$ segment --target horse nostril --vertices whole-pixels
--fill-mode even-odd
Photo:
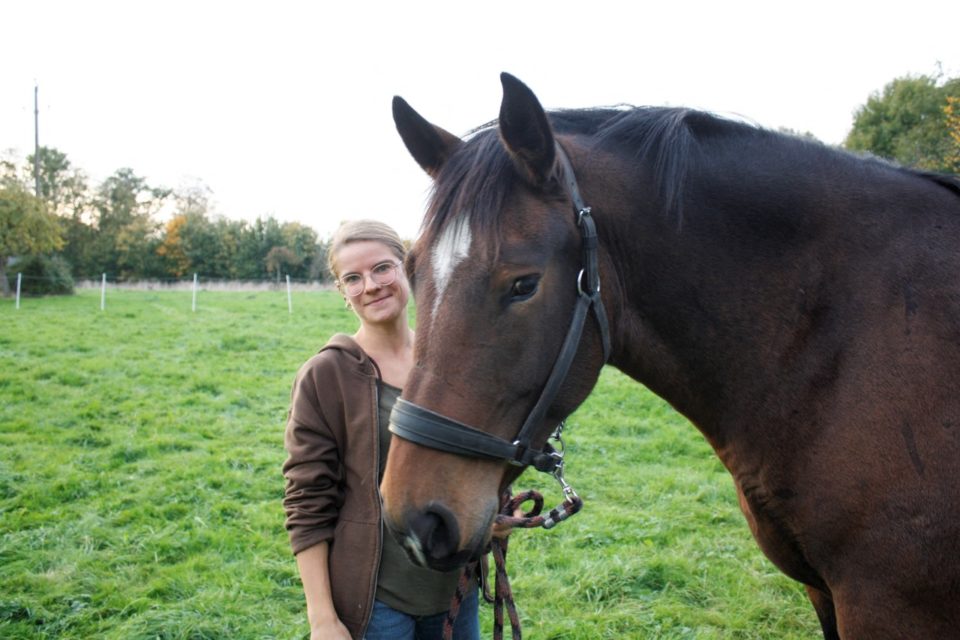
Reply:
[[[420,543],[420,547],[424,555],[430,560],[442,560],[447,559],[456,554],[459,542],[459,530],[455,516],[444,505],[431,503],[423,512],[413,517],[410,521],[409,531]]]

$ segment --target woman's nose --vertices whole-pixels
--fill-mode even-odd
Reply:
[[[375,281],[372,273],[369,274],[365,274],[362,276],[364,280],[364,291],[373,291],[377,290],[383,286]]]

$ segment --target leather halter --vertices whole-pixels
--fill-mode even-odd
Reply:
[[[555,144],[560,183],[573,205],[582,239],[582,266],[576,281],[578,296],[570,326],[540,397],[523,424],[516,439],[512,442],[489,434],[400,398],[391,412],[389,430],[397,436],[423,446],[463,456],[507,461],[518,466],[533,465],[538,471],[554,473],[562,469],[562,451],[557,452],[548,444],[538,450],[532,446],[534,433],[554,401],[575,357],[582,335],[587,313],[592,310],[601,334],[604,364],[609,358],[611,348],[607,318],[601,298],[598,259],[598,240],[590,209],[582,200],[571,162],[560,145]]]

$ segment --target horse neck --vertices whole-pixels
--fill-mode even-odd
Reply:
[[[769,172],[762,183],[749,167],[728,164],[724,170],[688,176],[681,211],[663,212],[652,185],[639,182],[620,189],[597,190],[615,195],[597,206],[609,283],[607,290],[616,349],[611,363],[659,394],[697,425],[718,449],[753,425],[797,418],[782,414],[794,405],[812,378],[832,375],[843,336],[820,331],[827,310],[835,307],[844,287],[826,287],[829,266],[821,259],[838,235],[821,214],[816,191],[805,194],[771,182]],[[759,181],[764,187],[750,191]]]

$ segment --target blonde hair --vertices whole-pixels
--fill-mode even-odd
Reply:
[[[350,243],[362,241],[372,241],[381,243],[389,248],[402,262],[405,258],[406,250],[403,242],[395,230],[388,225],[379,221],[368,219],[346,221],[337,229],[332,238],[327,253],[327,264],[328,270],[335,280],[340,277],[336,265],[336,258],[340,250]]]

